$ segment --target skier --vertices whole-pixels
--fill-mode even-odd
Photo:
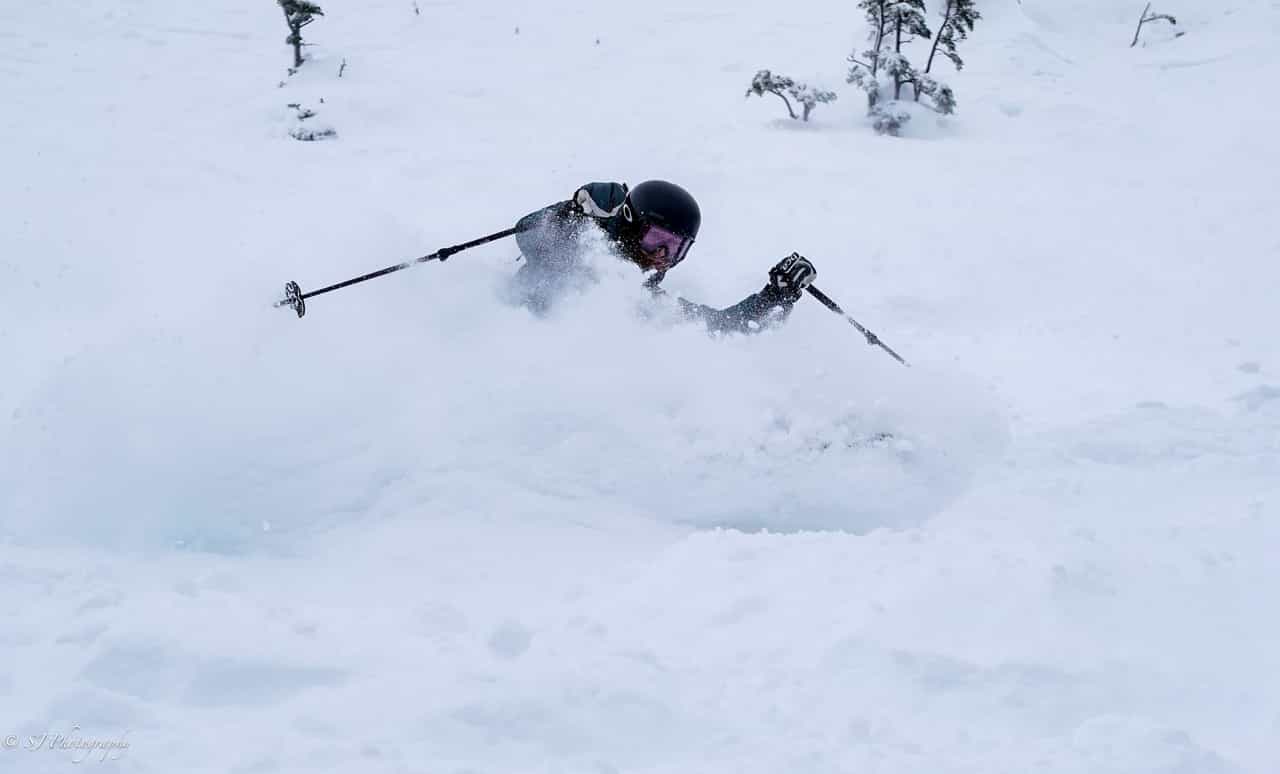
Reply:
[[[580,260],[580,239],[593,223],[621,255],[649,275],[645,285],[658,295],[665,294],[658,286],[668,271],[685,259],[697,235],[702,217],[695,199],[683,188],[662,180],[650,180],[630,189],[623,183],[595,182],[580,187],[569,201],[558,202],[526,216],[517,223],[517,242],[525,262],[512,280],[514,299],[537,311],[544,311],[559,291],[591,280],[590,272]],[[770,268],[766,287],[729,308],[719,309],[677,298],[685,315],[703,320],[711,331],[753,332],[785,319],[800,296],[816,277],[816,269],[808,259],[795,252]]]

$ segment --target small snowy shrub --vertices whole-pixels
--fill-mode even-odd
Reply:
[[[975,0],[943,0],[942,22],[936,39],[927,22],[925,0],[860,0],[857,6],[864,11],[869,27],[869,47],[848,57],[851,66],[846,80],[866,93],[869,116],[876,131],[883,134],[897,135],[912,114],[903,101],[909,92],[912,102],[922,102],[939,114],[949,115],[955,112],[956,100],[951,87],[928,74],[939,50],[959,68],[964,65],[957,52],[957,41],[965,39],[979,15],[975,8]],[[907,45],[921,39],[934,40],[924,72],[918,70],[906,53]]]
[[[294,127],[289,132],[290,136],[297,140],[304,141],[315,141],[329,139],[337,136],[336,130],[331,126],[321,123],[308,123],[308,121],[316,116],[315,111],[304,107],[299,103],[291,103],[287,106],[296,110]]]
[[[756,73],[745,96],[773,94],[781,98],[786,106],[790,118],[795,119],[799,118],[807,122],[814,107],[820,103],[828,103],[836,100],[837,95],[833,92],[816,89],[785,76],[776,75],[767,70],[761,70]],[[802,108],[802,116],[797,116],[787,95],[791,96]]]
[[[277,0],[283,11],[290,33],[285,42],[293,48],[293,66],[291,73],[301,66],[304,60],[302,49],[305,44],[301,35],[302,28],[312,23],[315,16],[324,16],[323,12],[319,6],[307,0]]]

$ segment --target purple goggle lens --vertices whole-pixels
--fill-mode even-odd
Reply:
[[[686,237],[674,233],[656,225],[649,225],[639,240],[639,248],[650,260],[667,268],[671,267],[683,260],[692,241]]]

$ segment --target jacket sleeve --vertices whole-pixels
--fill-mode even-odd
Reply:
[[[749,296],[735,305],[721,309],[691,302],[681,298],[677,299],[684,314],[691,318],[703,320],[710,332],[730,332],[753,333],[781,323],[789,316],[798,296],[787,294],[772,285],[767,285],[764,289]]]
[[[516,235],[517,244],[528,265],[540,268],[555,268],[572,261],[572,254],[566,251],[566,245],[572,245],[588,221],[595,221],[609,232],[608,224],[615,218],[592,218],[586,215],[573,199],[549,205],[522,218],[515,224],[519,231]],[[621,207],[629,190],[624,183],[594,182],[583,186],[578,190],[585,190],[599,209],[606,212],[616,213]]]
[[[550,205],[525,216],[517,222],[516,242],[528,265],[543,268],[552,268],[570,259],[564,246],[572,243],[582,226],[583,216],[578,214],[571,200]]]

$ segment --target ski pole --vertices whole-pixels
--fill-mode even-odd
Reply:
[[[444,261],[456,253],[517,234],[521,229],[514,227],[451,247],[442,248],[430,254],[316,290],[304,294],[297,283],[293,281],[286,282],[285,296],[282,300],[275,302],[274,307],[289,306],[295,310],[299,318],[304,316],[306,309],[305,300],[320,295],[405,269],[417,264],[435,260]]]
[[[833,312],[842,316],[861,333],[865,336],[868,344],[878,346],[903,365],[910,367],[907,362],[873,333],[848,314],[834,301],[813,285],[809,285],[806,289],[812,296]]]

